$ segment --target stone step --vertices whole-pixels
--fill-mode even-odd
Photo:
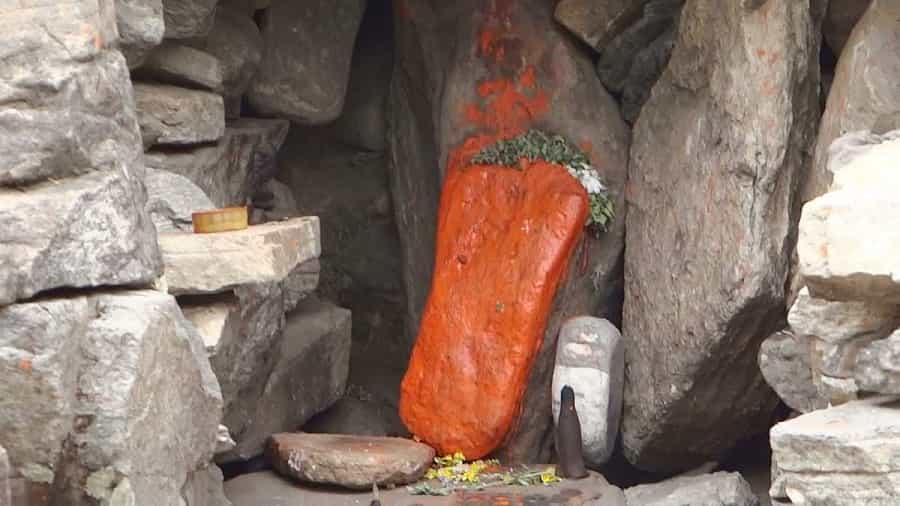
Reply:
[[[318,217],[301,217],[278,222],[272,222],[237,231],[211,234],[173,233],[160,234],[159,241],[165,267],[165,274],[169,292],[176,295],[221,293],[229,291],[239,286],[265,282],[281,282],[301,264],[318,257],[321,252]]]

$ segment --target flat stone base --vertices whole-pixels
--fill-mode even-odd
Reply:
[[[591,473],[589,477],[575,481],[566,480],[551,485],[526,487],[518,486],[492,488],[481,491],[458,492],[449,496],[413,496],[403,487],[379,491],[380,502],[386,506],[481,506],[526,504],[530,506],[555,505],[578,506],[625,506],[625,497],[621,490],[611,485],[599,474]],[[225,483],[226,495],[234,506],[286,506],[305,505],[328,506],[357,506],[369,504],[373,496],[371,492],[352,492],[327,488],[315,488],[298,485],[271,472],[261,472],[238,477]]]

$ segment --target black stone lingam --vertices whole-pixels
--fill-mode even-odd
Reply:
[[[574,390],[566,384],[561,390],[561,403],[555,438],[557,451],[559,455],[559,469],[561,477],[569,479],[578,479],[586,477],[588,473],[585,467],[582,449],[582,440],[580,423],[575,406]]]

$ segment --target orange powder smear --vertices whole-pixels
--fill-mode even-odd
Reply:
[[[461,451],[469,458],[481,458],[498,447],[514,425],[557,290],[569,258],[576,245],[588,211],[587,196],[582,186],[561,166],[538,161],[519,170],[497,166],[475,166],[448,173],[440,204],[434,277],[415,348],[401,387],[400,416],[411,431],[442,454]]]

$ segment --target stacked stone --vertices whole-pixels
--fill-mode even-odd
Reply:
[[[183,316],[173,296],[149,289],[163,271],[155,229],[147,211],[141,137],[126,60],[117,49],[116,8],[106,0],[79,0],[61,4],[7,3],[0,8],[0,47],[4,48],[4,64],[0,70],[0,194],[0,330],[0,446],[5,448],[0,467],[0,503],[21,506],[50,504],[223,505],[221,477],[211,466],[223,400],[198,333]],[[123,48],[131,42],[126,31],[121,42]]]

